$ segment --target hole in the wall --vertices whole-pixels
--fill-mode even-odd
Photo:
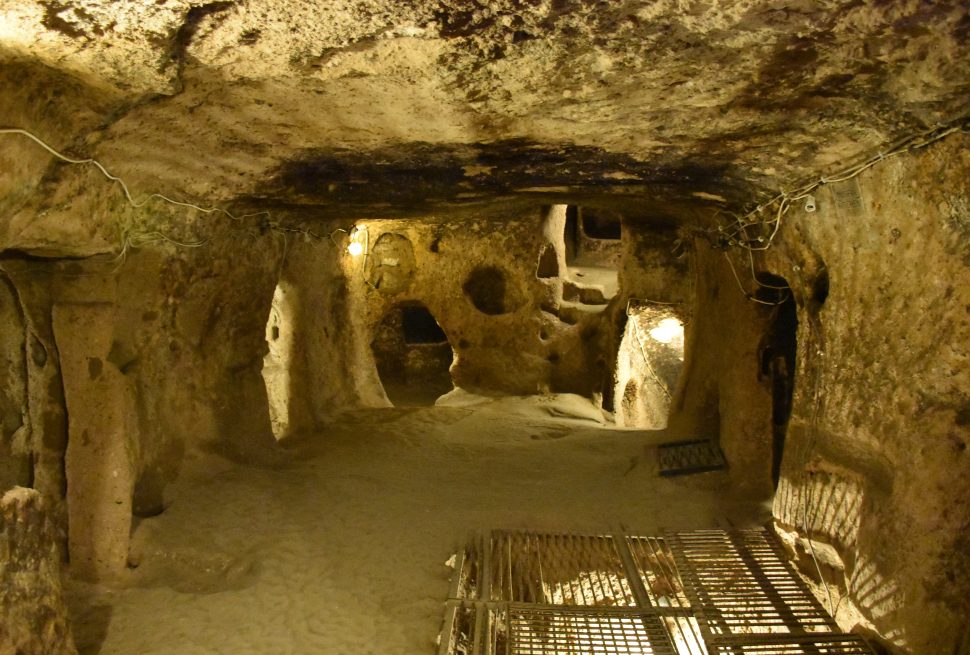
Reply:
[[[560,272],[563,282],[563,301],[589,311],[601,311],[617,292],[619,287],[618,270],[622,258],[621,219],[619,214],[570,205],[561,206],[565,214],[563,238],[565,254],[566,270]],[[588,233],[587,227],[592,230],[592,234]]]
[[[574,205],[567,205],[565,212],[566,215],[564,227],[564,233],[565,255],[567,263],[574,261],[577,256],[578,245],[580,241],[579,234],[579,208]]]
[[[516,310],[521,303],[519,299],[513,296],[506,274],[502,269],[495,266],[483,266],[473,269],[466,279],[463,285],[463,290],[476,309],[487,315],[500,315]]]
[[[828,297],[830,289],[830,280],[828,270],[826,266],[822,265],[812,284],[812,300],[813,306],[816,311],[822,307],[826,301]]]
[[[379,377],[389,400],[396,406],[424,406],[433,405],[437,398],[453,389],[450,370],[454,357],[454,352],[446,334],[426,306],[417,302],[407,302],[391,307],[377,326],[371,345]],[[469,344],[463,340],[459,342],[459,348],[466,348]]]
[[[416,269],[413,247],[410,240],[404,235],[389,232],[381,235],[376,241],[367,256],[365,263],[365,276],[370,286],[385,294],[393,295],[405,291],[410,287]]]

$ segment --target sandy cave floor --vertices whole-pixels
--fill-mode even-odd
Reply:
[[[75,635],[82,655],[234,653],[311,654],[430,654],[440,626],[450,573],[444,562],[471,534],[495,528],[585,532],[607,531],[621,526],[630,533],[653,534],[664,528],[745,527],[764,524],[770,515],[767,499],[742,498],[731,491],[724,472],[664,480],[657,475],[655,444],[672,438],[667,433],[606,430],[594,408],[576,396],[497,400],[476,405],[356,411],[317,432],[290,443],[280,461],[258,467],[238,465],[212,456],[194,456],[169,494],[170,504],[162,515],[140,521],[133,534],[132,559],[138,562],[124,588],[114,590],[73,581],[69,585]]]

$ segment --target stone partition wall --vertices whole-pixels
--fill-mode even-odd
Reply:
[[[771,319],[771,308],[751,301],[744,295],[750,290],[740,288],[730,266],[737,268],[744,262],[736,256],[729,262],[724,251],[713,248],[703,239],[694,239],[695,283],[693,313],[685,331],[685,362],[678,394],[674,399],[670,424],[672,430],[686,437],[717,440],[725,454],[732,481],[740,487],[768,495],[771,491],[771,388],[759,379],[759,344]]]
[[[214,228],[200,247],[181,247],[162,241],[127,250],[122,259],[113,255],[43,259],[9,255],[1,262],[23,306],[27,397],[23,449],[30,456],[32,484],[51,498],[51,511],[70,535],[79,574],[94,579],[111,579],[124,573],[131,517],[155,515],[166,508],[165,486],[177,476],[186,452],[199,448],[246,460],[261,459],[273,443],[264,384],[260,374],[267,347],[264,331],[280,266],[282,239],[277,235]],[[72,253],[70,241],[58,244],[65,255]],[[69,530],[68,513],[77,529]]]
[[[499,217],[493,212],[451,219],[432,217],[421,219],[358,221],[361,230],[366,228],[368,242],[366,255],[340,254],[349,292],[350,326],[357,330],[359,342],[369,344],[388,311],[411,300],[425,305],[438,322],[456,353],[451,372],[454,384],[471,392],[490,394],[533,394],[547,392],[570,392],[589,396],[600,393],[613,374],[608,348],[610,311],[599,311],[560,317],[563,283],[559,275],[540,275],[540,263],[552,247],[558,267],[565,263],[551,226],[563,224],[557,210],[537,208]],[[372,354],[361,353],[362,361],[371,366]]]
[[[966,621],[970,613],[970,459],[970,223],[970,137],[958,134],[927,148],[882,162],[852,180],[824,186],[816,194],[817,211],[809,214],[800,203],[790,210],[780,237],[765,259],[766,268],[790,281],[798,302],[798,362],[794,403],[780,485],[774,504],[775,521],[801,556],[807,572],[817,578],[807,539],[811,537],[842,625],[878,633],[891,650],[924,655],[964,652],[970,643]]]

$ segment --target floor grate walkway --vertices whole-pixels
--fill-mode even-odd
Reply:
[[[614,535],[569,535],[499,532],[478,539],[459,554],[437,655],[873,655],[862,638],[843,633],[792,568],[776,538],[765,530],[670,532],[662,537]]]

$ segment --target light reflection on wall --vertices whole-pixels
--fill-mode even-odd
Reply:
[[[615,398],[615,419],[618,426],[646,429],[662,429],[666,427],[671,403],[684,362],[684,323],[679,315],[677,306],[658,303],[630,301],[627,308],[627,322],[618,352]]]

